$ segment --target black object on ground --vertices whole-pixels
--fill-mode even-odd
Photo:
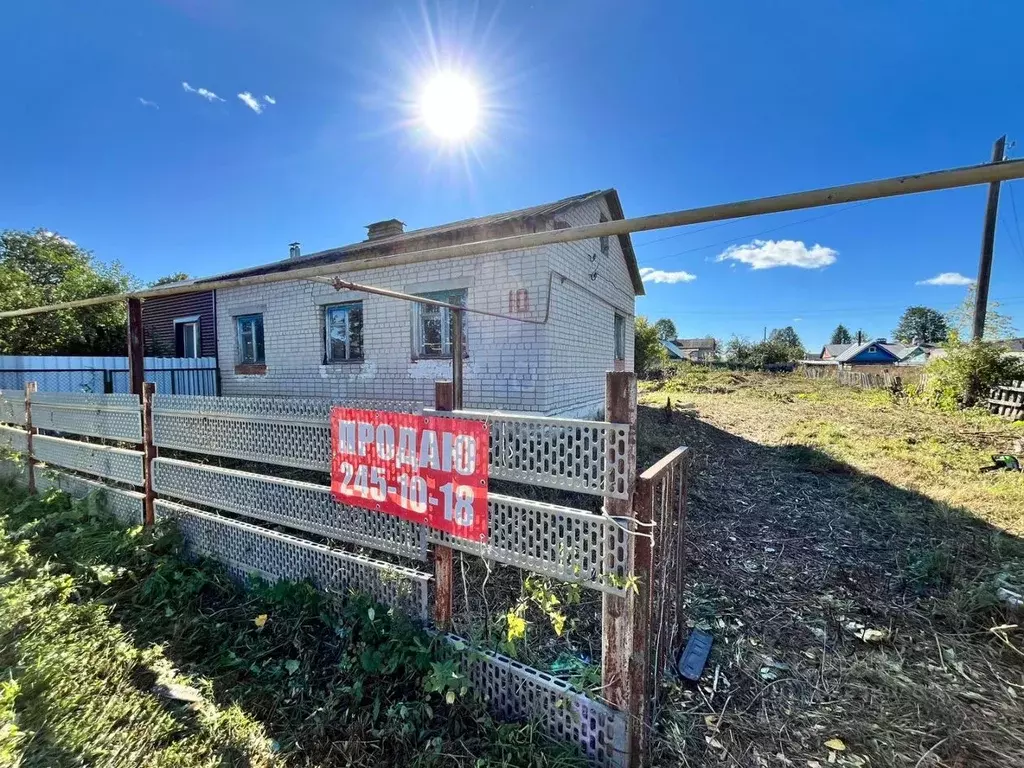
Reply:
[[[711,649],[713,637],[710,633],[702,630],[694,630],[691,634],[679,661],[678,668],[682,677],[692,681],[697,681],[701,677]]]

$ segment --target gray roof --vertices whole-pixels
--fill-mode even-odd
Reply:
[[[202,279],[198,283],[214,280],[272,273],[342,261],[356,257],[386,256],[449,245],[493,239],[538,231],[544,228],[553,216],[598,198],[605,198],[613,221],[625,218],[617,192],[614,188],[590,192],[539,205],[508,212],[473,218],[351,244]],[[635,294],[644,296],[644,288],[630,237],[626,234],[618,237],[626,260]]]
[[[824,346],[824,350],[833,358],[837,357],[854,344],[829,344]]]
[[[1011,352],[1024,352],[1024,337],[1012,339],[999,342],[999,345]]]
[[[690,339],[675,339],[672,343],[677,347],[681,349],[700,350],[698,349],[711,350],[716,350],[717,341],[713,338],[692,338]]]

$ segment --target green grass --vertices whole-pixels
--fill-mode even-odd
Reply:
[[[73,503],[59,494],[37,499],[0,487],[0,766],[283,766],[287,765],[520,766],[580,766],[578,755],[545,740],[532,725],[499,725],[480,712],[448,647],[405,620],[362,598],[329,601],[306,584],[253,584],[244,592],[216,564],[182,560],[174,531],[125,530],[92,503]]]

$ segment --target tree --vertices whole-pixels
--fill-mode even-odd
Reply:
[[[136,282],[115,263],[108,265],[95,261],[91,254],[70,240],[47,230],[37,229],[33,232],[10,230],[0,231],[0,309],[5,310],[40,306],[124,292],[136,287]],[[0,354],[75,355],[124,355],[126,347],[126,308],[122,301],[0,320]]]
[[[657,327],[649,323],[646,317],[638,315],[635,319],[634,360],[634,370],[638,376],[642,376],[649,372],[657,363],[663,361],[668,355],[659,340]]]
[[[971,337],[973,329],[973,320],[976,297],[976,287],[973,283],[967,289],[966,295],[963,301],[958,307],[947,314],[946,319],[949,329],[957,331],[963,340]],[[983,341],[995,341],[1013,338],[1016,333],[1012,318],[997,311],[1000,307],[1000,303],[989,300],[987,308]]]
[[[150,287],[154,287],[174,283],[191,279],[189,274],[182,272],[178,272],[167,275],[157,279],[150,284]]]
[[[792,362],[797,357],[803,354],[802,348],[792,346],[776,338],[772,337],[765,341],[755,343],[735,336],[725,345],[725,355],[727,360],[741,365],[760,368]]]
[[[657,331],[658,338],[664,341],[669,341],[674,340],[677,336],[677,330],[672,320],[667,318],[661,318],[655,322],[654,326]]]
[[[839,324],[833,332],[830,339],[830,344],[850,344],[853,340],[849,331],[844,325]]]
[[[955,330],[944,347],[946,354],[942,357],[934,358],[927,365],[923,396],[934,405],[944,410],[949,410],[983,404],[991,388],[1024,377],[1024,362],[1012,355],[995,343],[982,341],[962,342]]]
[[[796,350],[800,350],[801,356],[804,348],[798,335],[792,326],[788,326],[780,329],[773,329],[769,338],[772,340]]]
[[[925,343],[936,344],[944,342],[948,336],[948,327],[944,316],[934,309],[923,306],[911,306],[903,314],[893,334],[896,339],[904,344]]]

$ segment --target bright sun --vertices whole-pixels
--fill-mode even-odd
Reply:
[[[422,121],[433,134],[446,141],[457,141],[465,139],[472,133],[477,124],[479,115],[479,102],[477,90],[467,78],[455,72],[446,71],[435,73],[426,84],[420,96],[419,108]]]

